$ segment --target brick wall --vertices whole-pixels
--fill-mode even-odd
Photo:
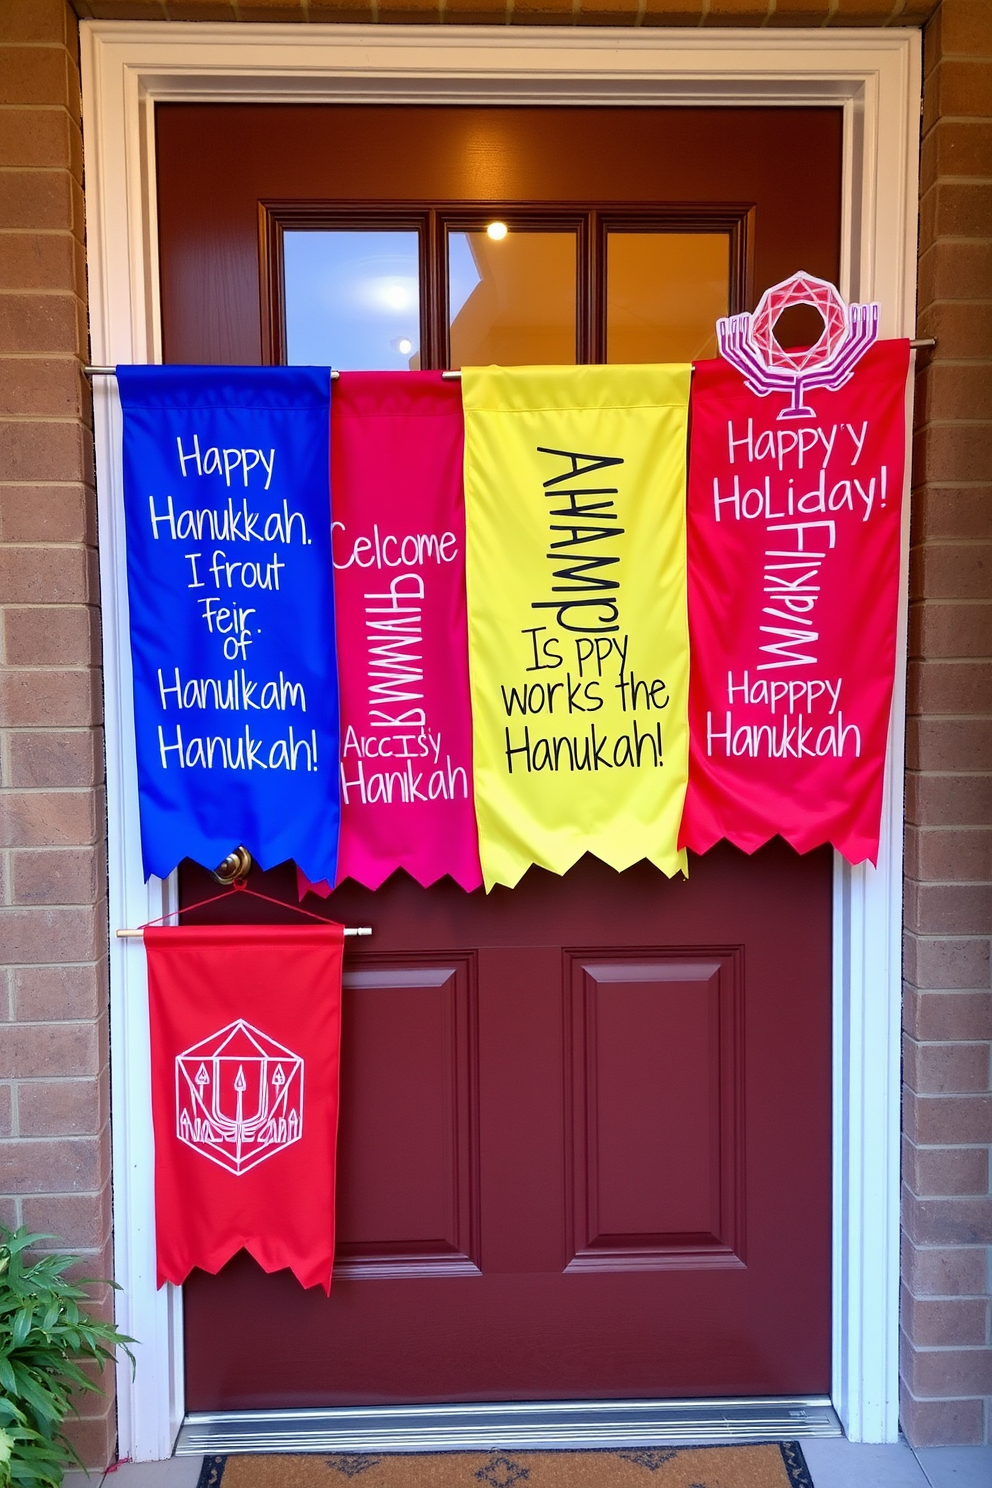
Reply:
[[[409,23],[585,25],[730,26],[868,26],[921,24],[934,10],[938,0],[74,0],[78,15],[102,19],[314,23]]]
[[[87,388],[78,371],[86,346],[75,23],[62,0],[3,0],[0,17],[0,930],[8,970],[0,972],[0,1038],[12,1054],[0,1063],[0,1161],[4,1174],[0,1219],[55,1231],[100,1275],[109,1272],[104,866],[98,685],[94,650],[96,589]],[[990,607],[992,316],[992,14],[991,0],[946,0],[927,31],[921,238],[921,332],[940,343],[920,372],[916,461],[907,848],[904,1426],[914,1442],[982,1441],[991,1429],[992,1357],[988,1295],[992,1258],[989,929],[992,844]],[[78,14],[114,19],[341,21],[527,20],[568,24],[834,25],[923,23],[935,0],[580,0],[380,0],[75,0]],[[80,1445],[93,1465],[108,1461],[114,1431],[105,1404],[81,1426]]]
[[[938,337],[936,352],[921,362],[917,389],[907,807],[905,1074],[903,1426],[915,1443],[980,1442],[992,1439],[992,1197],[990,1191],[992,1008],[989,959],[992,912],[992,299],[992,5],[986,0],[946,0],[926,31],[920,246],[919,334]]]
[[[106,907],[95,529],[88,391],[80,370],[87,344],[76,18],[63,0],[5,0],[0,7],[0,940],[5,965],[0,974],[0,1220],[52,1233],[80,1256],[82,1275],[108,1276],[111,1271],[106,1003]],[[87,1397],[72,1435],[91,1464],[108,1463],[115,1443],[111,1377],[109,1398]]]

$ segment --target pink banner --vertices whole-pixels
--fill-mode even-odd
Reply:
[[[691,649],[689,782],[679,844],[701,853],[723,837],[750,852],[778,833],[801,852],[829,842],[852,862],[877,859],[884,764],[895,660],[908,341],[872,344],[841,387],[774,391],[758,396],[729,362],[720,358],[694,367],[688,506],[688,595]]]
[[[341,709],[341,830],[337,882],[349,877],[373,889],[400,867],[425,886],[448,874],[467,891],[482,884],[472,786],[472,732],[468,675],[464,561],[463,422],[459,384],[428,372],[345,372],[333,383],[331,422],[331,483],[335,593]]]

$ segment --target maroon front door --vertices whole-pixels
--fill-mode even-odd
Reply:
[[[688,881],[668,880],[644,863],[621,875],[587,858],[561,879],[534,868],[516,889],[468,895],[447,881],[426,891],[399,873],[375,894],[347,883],[327,903],[335,919],[374,926],[374,938],[347,958],[339,1196],[339,1255],[330,1299],[237,1257],[216,1278],[197,1273],[186,1286],[187,1408],[205,1410],[393,1402],[826,1393],[830,1374],[830,853],[800,857],[778,842],[748,858],[725,845],[692,862]],[[749,214],[754,294],[798,268],[837,277],[841,120],[835,111],[240,107],[176,105],[158,112],[160,223],[167,361],[260,361],[272,310],[257,286],[270,283],[259,203],[297,204],[315,213],[347,203],[560,205],[657,203]],[[291,901],[296,883],[289,867],[266,874],[266,889]],[[182,893],[200,898],[206,875],[188,870]]]

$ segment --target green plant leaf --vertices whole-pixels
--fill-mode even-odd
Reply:
[[[14,1318],[11,1339],[11,1347],[15,1349],[22,1345],[30,1333],[34,1318],[34,1306],[26,1305],[17,1312]]]
[[[135,1341],[90,1314],[89,1281],[77,1285],[63,1274],[76,1260],[70,1255],[53,1253],[31,1254],[33,1247],[54,1237],[32,1233],[23,1228],[13,1232],[0,1227],[0,1488],[59,1488],[67,1466],[83,1466],[71,1442],[61,1432],[62,1423],[76,1408],[74,1395],[101,1391],[101,1386],[83,1367],[89,1363],[101,1373],[119,1348],[125,1350],[134,1370],[135,1358],[128,1345]]]

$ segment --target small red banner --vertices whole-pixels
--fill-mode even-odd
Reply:
[[[899,573],[899,543],[906,432],[905,397],[910,345],[904,340],[872,344],[842,388],[810,392],[806,417],[787,411],[790,394],[775,390],[762,397],[748,389],[740,372],[722,358],[694,366],[688,504],[688,602],[692,663],[690,687],[690,772],[679,844],[701,853],[724,837],[750,853],[778,833],[801,853],[830,842],[852,863],[877,859],[886,742],[893,682]]]
[[[290,1268],[303,1286],[330,1287],[334,1248],[335,1162],[339,1092],[342,926],[149,927],[144,933],[149,975],[158,1283],[182,1283],[194,1266],[214,1274],[242,1247],[268,1272]]]

